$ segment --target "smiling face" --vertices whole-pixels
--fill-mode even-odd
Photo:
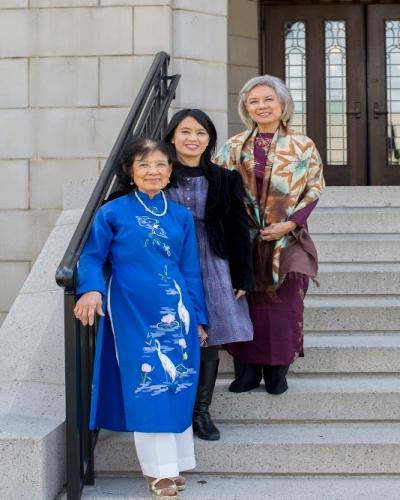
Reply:
[[[209,143],[210,137],[206,129],[196,120],[190,116],[186,116],[178,125],[175,130],[171,141],[175,147],[178,160],[182,163],[189,166],[198,166],[200,163],[200,159],[202,154],[206,149]]]
[[[246,103],[246,108],[249,115],[252,120],[257,123],[260,132],[274,132],[279,127],[283,111],[281,102],[273,89],[264,85],[257,85],[249,92]]]
[[[147,194],[152,197],[160,192],[164,188],[167,186],[172,170],[171,164],[169,162],[167,157],[161,152],[156,150],[151,152],[144,156],[136,156],[134,159],[131,170],[131,176],[139,191],[145,192]]]

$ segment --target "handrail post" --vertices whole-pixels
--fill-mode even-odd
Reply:
[[[94,445],[93,432],[89,430],[90,414],[90,405],[92,386],[92,368],[93,364],[92,339],[94,337],[97,326],[96,324],[92,327],[84,327],[80,337],[81,343],[81,381],[80,385],[81,391],[81,415],[82,441],[83,455],[82,460],[87,469],[84,472],[84,484],[94,485]]]
[[[66,458],[67,464],[67,500],[79,500],[81,496],[81,480],[82,475],[81,452],[80,421],[79,408],[80,410],[80,392],[79,388],[80,374],[80,345],[79,332],[76,327],[76,321],[73,314],[73,310],[75,305],[75,297],[73,292],[64,292],[64,316],[65,338],[65,380],[66,402],[66,444],[67,454]]]

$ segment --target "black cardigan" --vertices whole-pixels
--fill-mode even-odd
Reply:
[[[205,210],[205,222],[211,248],[216,255],[229,261],[231,277],[233,288],[238,289],[250,290],[253,282],[251,247],[249,229],[249,221],[244,204],[245,193],[241,176],[238,172],[225,169],[216,165],[203,167],[204,174],[208,182],[208,191]]]

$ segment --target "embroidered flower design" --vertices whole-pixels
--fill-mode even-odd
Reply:
[[[152,378],[148,377],[148,373],[150,373],[153,371],[153,367],[149,364],[147,363],[143,363],[141,367],[142,372],[142,384],[145,385],[147,381],[151,383],[151,379]]]
[[[161,321],[164,323],[169,324],[175,321],[175,314],[167,314],[161,318]]]
[[[181,348],[182,354],[182,358],[183,360],[187,360],[188,359],[188,355],[186,351],[185,350],[187,346],[186,340],[184,338],[180,338],[178,341],[178,344]]]
[[[150,218],[152,217],[142,216],[136,216],[139,225],[146,228],[151,229],[151,232],[149,236],[153,236],[156,235],[163,238],[168,238],[166,233],[164,229],[160,226],[160,222],[156,219]]]

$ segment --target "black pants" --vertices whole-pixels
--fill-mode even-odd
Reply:
[[[241,363],[235,360],[234,362],[235,372],[235,379],[234,383],[238,389],[243,388],[245,393],[246,388],[256,388],[260,383],[263,376],[264,378],[266,391],[271,394],[280,394],[286,391],[288,388],[286,377],[290,365],[280,366],[260,365]]]

